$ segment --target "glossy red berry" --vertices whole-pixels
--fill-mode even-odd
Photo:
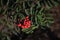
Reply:
[[[21,25],[21,28],[25,29],[23,28],[29,28],[31,26],[31,22],[28,17],[28,15],[24,20],[23,24],[18,24],[19,28]]]
[[[20,25],[22,24],[18,24],[18,27],[22,26]]]

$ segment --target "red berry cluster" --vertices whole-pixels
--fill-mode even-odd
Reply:
[[[28,16],[26,16],[26,18],[24,20],[23,24],[19,23],[18,26],[18,27],[25,28],[29,28],[31,25],[31,21],[30,21]]]

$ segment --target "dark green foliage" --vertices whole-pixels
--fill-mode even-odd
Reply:
[[[6,38],[8,38],[6,39],[7,40],[7,39],[10,40],[9,36],[7,34],[9,34],[10,35],[10,33],[13,33],[14,34],[17,35],[17,32],[19,33],[21,31],[20,28],[17,27],[16,25],[14,26],[14,24],[17,24],[18,23],[18,19],[22,19],[23,20],[28,15],[31,21],[31,27],[27,29],[22,29],[23,32],[27,33],[27,34],[33,33],[33,30],[39,27],[40,24],[42,29],[44,29],[45,27],[42,26],[47,26],[47,27],[50,27],[53,22],[53,18],[52,16],[51,13],[47,13],[53,6],[57,6],[60,2],[59,0],[40,0],[38,1],[38,0],[35,1],[35,0],[29,0],[27,1],[27,0],[0,0],[0,22],[3,25],[2,27],[4,27],[4,29],[3,28],[1,32],[2,32],[2,35],[5,32],[5,35],[3,36],[2,40],[5,40],[4,37],[6,35]],[[6,33],[5,31],[7,31]],[[4,30],[5,29],[5,31]],[[6,29],[8,29],[6,30]],[[1,35],[0,36],[1,37]],[[8,31],[9,30],[9,31]],[[1,33],[0,33],[1,34]],[[7,36],[8,36],[8,37]]]

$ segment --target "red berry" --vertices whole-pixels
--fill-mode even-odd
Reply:
[[[20,27],[24,29],[25,28],[29,28],[31,26],[31,22],[28,17],[27,15],[24,21],[22,26],[22,24],[18,24],[18,27]],[[22,22],[22,20],[19,21]]]
[[[28,16],[25,17],[28,18]]]
[[[22,26],[20,25],[22,24],[18,24],[18,27]]]

